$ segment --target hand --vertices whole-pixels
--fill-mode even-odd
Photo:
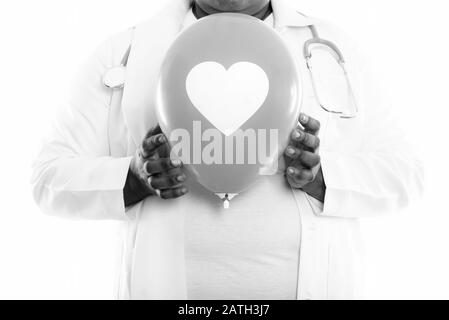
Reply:
[[[292,132],[289,145],[285,151],[285,158],[287,166],[286,175],[287,180],[291,187],[297,189],[302,189],[311,196],[323,202],[325,194],[325,185],[320,163],[321,159],[318,153],[320,142],[318,135],[320,128],[320,122],[304,114],[300,114],[299,121],[303,129],[299,126]]]
[[[156,195],[163,199],[171,199],[180,197],[189,192],[184,184],[187,178],[182,168],[183,164],[180,160],[170,160],[170,148],[167,139],[158,125],[157,127],[149,131],[133,159],[131,160],[130,170],[133,175],[138,178],[142,185],[146,190],[148,195]]]

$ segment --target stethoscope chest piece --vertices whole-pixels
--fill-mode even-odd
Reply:
[[[106,87],[113,89],[119,89],[124,87],[126,76],[126,67],[122,65],[121,66],[117,66],[110,69],[106,72],[103,78],[103,82]]]

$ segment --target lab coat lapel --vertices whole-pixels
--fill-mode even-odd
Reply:
[[[157,121],[154,110],[156,88],[158,79],[159,71],[167,50],[176,37],[180,30],[182,22],[186,15],[190,7],[191,1],[187,0],[173,0],[173,3],[152,19],[148,21],[136,26],[132,43],[132,49],[128,61],[126,79],[122,103],[122,107],[126,123],[131,136],[136,146],[140,145],[142,140],[149,129],[157,124]]]
[[[190,7],[191,1],[185,0],[172,0],[172,3],[152,19],[136,26],[132,43],[132,47],[128,61],[125,85],[122,102],[122,111],[131,137],[136,147],[140,145],[148,130],[157,124],[155,112],[156,90],[160,69],[167,50],[178,35],[183,21]],[[146,213],[139,218],[139,227],[146,231],[141,233],[140,237],[146,239],[139,242],[142,247],[141,251],[148,252],[148,256],[142,256],[133,271],[131,299],[157,299],[161,298],[186,299],[186,282],[183,262],[184,258],[183,251],[184,246],[182,232],[173,232],[173,230],[183,230],[182,210],[165,210],[156,202],[149,203],[145,202],[144,206],[155,206],[144,211],[143,206],[141,210]],[[151,221],[144,227],[147,221]]]

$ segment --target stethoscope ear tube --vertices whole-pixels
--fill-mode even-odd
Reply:
[[[311,50],[314,44],[315,45],[322,45],[330,49],[330,51],[335,57],[339,63],[343,64],[346,62],[342,53],[339,49],[333,42],[326,40],[320,38],[316,29],[312,24],[309,28],[310,29],[313,36],[313,38],[306,41],[303,49],[303,53],[306,60],[310,59],[312,55]]]
[[[358,113],[358,108],[355,97],[348,74],[346,70],[344,57],[342,53],[339,49],[333,42],[326,40],[320,38],[317,31],[315,26],[311,25],[310,24],[309,28],[312,34],[312,38],[305,42],[303,52],[307,67],[310,73],[312,84],[317,101],[321,108],[325,111],[329,113],[334,114],[338,116],[343,119],[351,119],[356,117]],[[312,70],[312,65],[311,61],[312,55],[312,49],[314,45],[319,45],[326,48],[329,53],[333,55],[337,62],[340,66],[345,76],[348,88],[348,93],[352,102],[352,106],[353,112],[347,113],[340,111],[336,111],[322,104],[319,97],[316,86],[314,76]]]

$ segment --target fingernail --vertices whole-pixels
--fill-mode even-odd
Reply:
[[[290,176],[291,175],[295,174],[295,169],[291,167],[289,168],[288,168],[287,172]]]
[[[184,182],[186,177],[183,175],[179,176],[177,178],[178,183],[179,182]]]
[[[309,117],[308,116],[303,114],[302,116],[301,114],[300,120],[303,124],[307,124],[309,120]]]
[[[293,156],[296,152],[294,148],[290,147],[288,147],[286,151],[287,154],[291,156]]]
[[[301,138],[301,133],[297,130],[295,130],[292,135],[293,139],[298,140],[299,140],[300,136]]]
[[[182,188],[181,191],[184,195],[185,194],[189,191],[185,188]]]
[[[175,167],[180,167],[182,163],[181,160],[177,159],[173,160],[172,161],[172,165]]]

